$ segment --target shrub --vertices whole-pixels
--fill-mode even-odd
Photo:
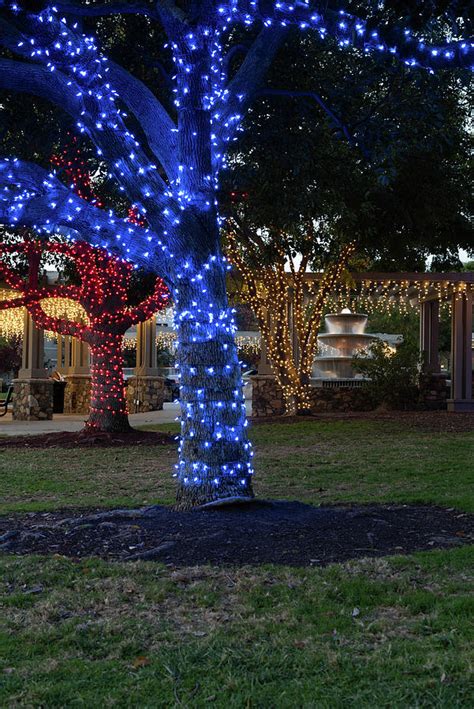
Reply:
[[[418,385],[420,366],[420,355],[417,346],[409,342],[403,342],[394,353],[382,340],[377,340],[369,347],[367,352],[355,356],[353,360],[354,369],[370,380],[367,385],[367,392],[375,406],[384,405],[391,409],[403,410],[416,408],[418,402],[419,392]]]

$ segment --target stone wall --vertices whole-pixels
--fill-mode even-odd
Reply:
[[[311,412],[314,414],[320,413],[362,411],[368,411],[373,410],[374,406],[367,394],[365,387],[346,387],[342,386],[333,388],[313,387],[311,391]]]
[[[311,414],[331,412],[366,411],[373,408],[365,392],[364,387],[346,387],[342,386],[333,388],[315,387],[311,389]],[[257,375],[252,377],[252,417],[273,416],[279,416],[285,413],[282,390],[277,384],[273,375]]]
[[[14,420],[21,421],[51,420],[53,416],[53,381],[50,379],[17,379],[13,381],[13,391],[12,414]]]
[[[431,373],[422,373],[420,377],[419,390],[420,388],[419,398],[421,407],[428,410],[442,410],[447,408],[447,401],[450,393],[446,383],[448,378],[446,374],[442,373]]]
[[[282,390],[278,385],[273,375],[256,375],[251,377],[252,387],[252,417],[271,416],[279,416],[285,413]]]
[[[77,374],[75,375],[66,375],[65,379],[67,383],[65,390],[64,401],[64,414],[89,414],[90,407],[91,385],[91,376]]]
[[[135,413],[162,410],[165,397],[165,380],[163,377],[149,376],[142,376],[138,377],[132,377],[127,380],[127,401],[129,413]]]

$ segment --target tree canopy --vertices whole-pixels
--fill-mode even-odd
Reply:
[[[356,52],[343,51],[336,43],[293,34],[278,54],[260,96],[248,114],[243,134],[233,148],[222,189],[227,214],[234,215],[250,229],[281,230],[294,253],[310,251],[315,267],[323,266],[342,244],[354,240],[375,268],[382,270],[423,270],[428,256],[433,254],[435,267],[460,268],[459,249],[472,249],[472,195],[470,187],[472,172],[472,137],[468,129],[469,104],[466,93],[466,75],[462,72],[428,76],[407,71],[404,67],[359,56]],[[272,261],[272,237],[267,239],[267,259]],[[307,241],[308,225],[312,223],[315,239]]]

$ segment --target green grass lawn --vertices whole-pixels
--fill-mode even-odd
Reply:
[[[94,560],[76,562],[62,558],[4,558],[2,576],[4,638],[0,647],[3,674],[0,701],[2,707],[236,707],[391,707],[473,707],[474,697],[472,681],[472,619],[474,612],[472,557],[467,548],[444,552],[433,552],[386,560],[365,560],[323,569],[248,568],[223,570],[202,567],[173,571],[154,563],[113,564]]]
[[[315,421],[292,424],[257,425],[250,431],[255,448],[255,491],[261,497],[295,499],[314,504],[341,502],[427,502],[474,511],[474,433],[431,433],[396,425],[392,422],[351,420],[324,422]],[[172,474],[176,453],[173,448],[151,447],[104,449],[2,450],[0,445],[0,469],[1,489],[0,512],[48,510],[61,507],[135,505],[172,502],[174,497]],[[171,424],[160,429],[174,430]]]
[[[324,568],[248,567],[239,569],[191,568],[174,570],[153,562],[117,563],[95,560],[2,556],[0,564],[0,706],[11,707],[282,707],[341,708],[380,707],[470,707],[474,706],[472,640],[474,554],[471,546],[386,559],[363,560]],[[339,502],[428,502],[473,511],[474,435],[467,433],[428,433],[387,422],[353,420],[255,426],[251,435],[257,449],[255,490],[259,496],[302,500],[316,504]],[[97,450],[0,450],[1,512],[92,506],[131,505],[173,501],[173,450],[147,447]]]

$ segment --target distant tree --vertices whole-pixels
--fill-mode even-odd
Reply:
[[[0,340],[0,372],[5,373],[13,372],[14,376],[16,376],[21,365],[21,354],[22,344],[20,339],[16,337],[6,339],[2,337]]]

